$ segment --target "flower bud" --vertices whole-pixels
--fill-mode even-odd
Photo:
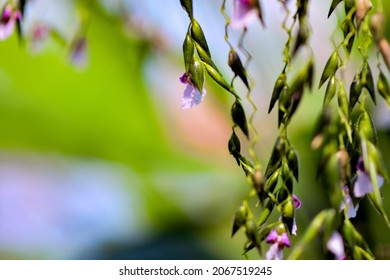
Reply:
[[[357,26],[357,30],[359,33],[360,26],[361,24],[368,12],[372,7],[372,3],[368,0],[358,0],[357,6],[356,17]]]
[[[251,181],[255,190],[257,194],[261,204],[262,204],[265,199],[266,199],[266,195],[264,189],[264,177],[262,171],[259,169],[255,169],[254,172],[251,173]]]
[[[388,42],[385,38],[382,38],[379,42],[379,48],[385,63],[388,69],[390,70],[390,46]]]
[[[378,41],[383,38],[384,22],[384,16],[383,12],[377,12],[371,16],[370,25],[371,30],[373,33],[376,41]]]

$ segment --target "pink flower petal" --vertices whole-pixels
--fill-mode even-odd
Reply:
[[[345,259],[345,256],[344,245],[342,237],[339,232],[335,231],[334,231],[328,241],[326,246],[328,250],[335,255],[336,259],[340,260]]]

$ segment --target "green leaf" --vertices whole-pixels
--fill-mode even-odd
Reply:
[[[321,77],[320,79],[319,88],[320,88],[327,79],[333,75],[334,75],[337,70],[339,66],[339,55],[337,50],[335,50],[329,58],[326,64]]]
[[[247,122],[244,109],[241,103],[237,99],[232,106],[231,111],[231,113],[232,119],[235,125],[236,125],[240,128],[247,138],[249,138],[249,134]]]

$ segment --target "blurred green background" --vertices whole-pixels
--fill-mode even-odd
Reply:
[[[182,71],[181,45],[189,20],[177,1],[69,1],[55,0],[51,5],[68,3],[78,19],[88,15],[86,34],[87,44],[87,66],[79,68],[69,60],[69,48],[51,37],[40,52],[32,51],[28,41],[21,44],[15,34],[0,45],[0,259],[243,259],[241,254],[245,239],[242,232],[230,239],[232,219],[235,211],[249,191],[245,178],[228,153],[227,142],[230,132],[229,104],[234,100],[209,80],[206,86],[208,93],[204,102],[196,108],[184,111],[179,107],[184,86],[178,81]],[[256,124],[261,136],[257,151],[265,166],[277,133],[275,115],[266,113],[274,81],[282,66],[281,54],[285,37],[280,25],[283,13],[278,3],[266,4],[267,29],[263,30],[259,24],[249,30],[247,45],[255,57],[250,69],[257,82],[253,96],[259,107]],[[304,204],[297,213],[298,233],[302,232],[311,220],[327,203],[321,185],[315,179],[316,154],[309,149],[314,124],[321,108],[323,92],[306,95],[290,127],[291,140],[300,154],[301,180],[295,190]],[[217,1],[194,1],[196,15],[205,33],[215,60],[229,78],[233,74],[224,66],[229,48],[223,40],[224,22]],[[354,222],[368,240],[378,258],[390,258],[390,232],[365,200]],[[313,29],[312,43],[319,69],[324,64],[332,49],[329,39],[335,27],[336,18],[326,20],[327,3],[313,3],[311,10]],[[380,127],[380,144],[389,171],[390,117],[387,108],[379,108],[375,113]],[[308,259],[324,258],[319,239],[302,257]],[[385,206],[389,214],[389,187],[387,182],[383,189]],[[55,10],[37,10],[43,13],[55,13]],[[233,32],[232,42],[240,35]],[[306,57],[301,53],[297,63]]]

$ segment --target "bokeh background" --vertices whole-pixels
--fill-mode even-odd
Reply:
[[[231,130],[229,108],[234,100],[210,80],[206,82],[207,96],[202,104],[189,110],[181,110],[180,102],[185,87],[178,81],[183,72],[181,47],[189,21],[178,0],[157,1],[114,0],[88,1],[52,0],[35,0],[28,3],[24,25],[27,38],[35,23],[45,23],[58,33],[37,45],[28,40],[20,43],[16,34],[0,43],[0,259],[244,259],[241,253],[246,238],[242,232],[230,238],[233,214],[250,190],[242,173],[228,152],[227,145]],[[257,81],[252,95],[260,110],[254,120],[261,136],[256,150],[265,167],[277,133],[276,113],[267,114],[273,84],[282,67],[282,51],[286,36],[280,26],[284,13],[279,1],[264,1],[266,30],[257,22],[250,27],[245,41],[254,58],[248,70]],[[296,243],[310,220],[328,204],[322,187],[315,177],[316,154],[309,149],[313,128],[322,106],[323,90],[305,96],[289,129],[291,140],[300,154],[300,182],[294,187],[303,204],[297,213],[298,235],[292,242]],[[195,15],[206,35],[214,60],[228,79],[233,76],[226,64],[229,49],[224,41],[224,19],[219,10],[222,1],[194,0]],[[313,32],[311,40],[318,67],[316,79],[333,48],[333,41],[340,35],[335,32],[340,8],[330,19],[326,19],[330,1],[311,1],[310,15]],[[378,258],[390,258],[390,233],[365,199],[354,222],[365,237]],[[390,110],[381,102],[373,111],[386,166],[390,171]],[[80,22],[87,23],[82,26],[87,45],[82,62],[73,60],[69,42],[80,29]],[[302,256],[306,259],[323,259],[322,244],[318,239]],[[390,214],[388,181],[383,188],[385,209]],[[294,63],[297,69],[308,55],[303,50]],[[231,32],[231,42],[237,42],[240,32]],[[351,68],[360,66],[352,55]],[[386,11],[390,10],[390,4],[384,1]],[[388,39],[390,29],[386,27]]]

